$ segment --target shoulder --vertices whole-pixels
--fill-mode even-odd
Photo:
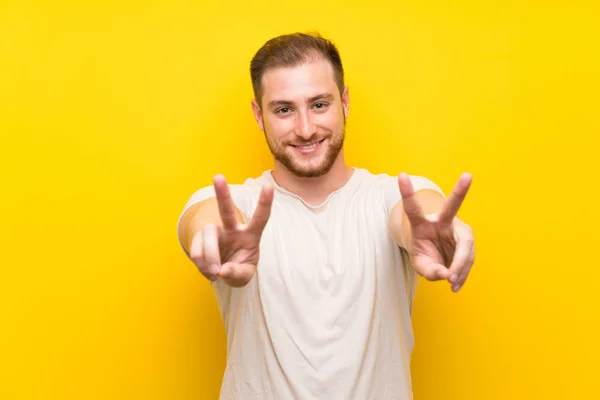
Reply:
[[[389,211],[395,204],[401,200],[401,196],[398,183],[398,175],[393,175],[385,173],[373,173],[365,169],[357,169],[357,191],[365,191],[377,196],[381,196],[381,200],[383,201],[385,208]],[[433,190],[445,196],[443,192],[439,186],[429,178],[419,175],[409,175],[412,184],[415,192],[423,190]]]

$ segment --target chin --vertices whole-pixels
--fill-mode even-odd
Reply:
[[[290,165],[286,165],[287,169],[295,175],[299,177],[310,178],[319,177],[324,175],[330,171],[333,163],[329,162],[325,159],[321,159],[316,163],[312,162],[308,163],[306,161],[299,163],[294,162]]]
[[[314,178],[322,176],[329,172],[329,169],[305,169],[301,170],[296,170],[292,171],[293,174],[297,176],[303,178]]]

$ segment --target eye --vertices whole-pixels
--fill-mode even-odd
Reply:
[[[277,110],[276,109],[276,113],[281,114],[285,114],[289,112],[290,110],[291,109],[287,107],[283,107],[281,108]]]
[[[313,107],[319,110],[319,109],[323,109],[326,108],[327,104],[322,102],[318,103],[315,103]]]

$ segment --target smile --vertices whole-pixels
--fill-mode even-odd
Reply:
[[[310,153],[316,151],[321,143],[326,139],[322,139],[322,140],[310,144],[304,145],[291,145],[295,148],[300,152],[304,154]]]

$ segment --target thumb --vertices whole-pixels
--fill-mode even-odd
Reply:
[[[253,276],[255,271],[255,266],[248,264],[243,264],[228,262],[223,264],[218,274],[227,284],[233,287],[242,287],[249,283]]]
[[[425,266],[421,266],[415,265],[415,270],[421,275],[425,278],[430,281],[447,280],[450,276],[450,272],[446,267],[441,264],[437,263],[432,263]]]
[[[439,278],[439,280],[447,280],[449,279],[451,274],[448,268],[440,264],[438,264],[438,266],[436,270],[436,272]]]

